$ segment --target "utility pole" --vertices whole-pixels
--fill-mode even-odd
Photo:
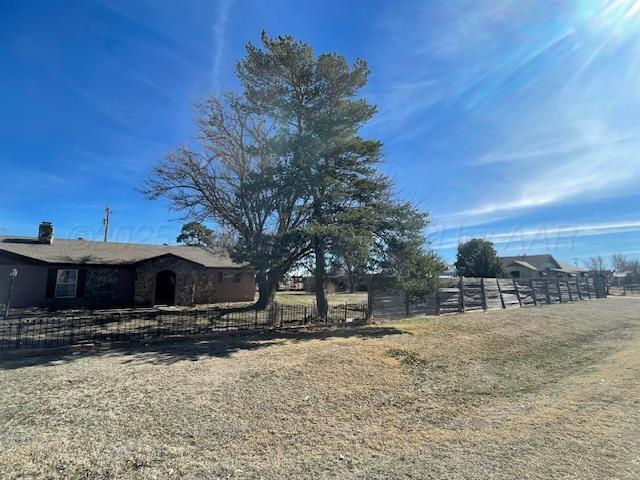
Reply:
[[[104,231],[104,242],[107,242],[108,238],[108,232],[109,228],[111,211],[109,206],[107,205],[105,208],[105,218],[103,219]]]

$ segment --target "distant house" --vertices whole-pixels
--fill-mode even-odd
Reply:
[[[332,276],[327,276],[325,283],[325,290],[329,293],[335,293],[338,289],[338,284],[336,280]],[[311,276],[308,276],[303,279],[303,289],[308,292],[315,292],[315,277]]]
[[[148,306],[155,305],[190,305],[219,302],[253,301],[255,291],[254,274],[245,267],[204,247],[101,242],[78,239],[53,239],[53,225],[45,221],[40,225],[38,237],[0,237],[0,301],[4,301],[10,270],[17,269],[18,273],[13,290],[12,307],[49,307],[54,308]]]
[[[516,278],[532,278],[557,277],[561,278],[576,277],[584,277],[589,275],[588,270],[569,263],[558,260],[549,254],[542,254],[540,255],[529,255],[501,257],[504,276]]]
[[[278,290],[283,291],[304,291],[304,276],[287,276],[278,283]]]
[[[351,289],[351,285],[350,278],[346,275],[328,275],[325,282],[325,289],[328,293],[345,292],[349,292]],[[353,278],[354,284],[354,292],[364,292],[368,290],[368,286],[371,280],[371,276],[366,274],[358,274]],[[310,276],[303,279],[303,287],[306,292],[315,292],[315,277]]]
[[[449,281],[455,278],[457,278],[457,273],[455,269],[449,269],[439,274],[439,277],[438,277],[440,281]]]
[[[622,272],[612,271],[607,273],[607,279],[609,284],[615,286],[620,287],[625,284],[630,276],[630,272]]]

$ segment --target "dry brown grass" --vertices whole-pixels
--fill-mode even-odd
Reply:
[[[314,293],[293,291],[278,291],[275,298],[277,303],[284,305],[305,305],[310,306],[315,305],[315,297]],[[330,305],[343,305],[346,303],[352,304],[365,303],[367,302],[367,292],[345,293],[340,292],[327,294],[327,299]]]
[[[127,351],[3,362],[0,394],[0,478],[448,478],[452,479],[487,478],[601,478],[634,479],[640,477],[640,298],[614,298],[574,304],[414,320],[363,328],[283,334],[266,337],[239,337],[190,345],[155,345]]]

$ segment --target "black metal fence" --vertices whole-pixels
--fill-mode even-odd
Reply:
[[[48,316],[32,316],[0,320],[0,351],[27,349],[37,349],[54,348],[81,345],[99,345],[117,342],[138,342],[151,339],[194,336],[226,331],[274,329],[324,323],[331,324],[345,323],[365,319],[368,311],[366,304],[330,305],[326,321],[319,322],[316,306],[274,304],[269,309],[236,311],[212,310],[110,312],[98,315],[91,312],[71,315],[66,315],[62,312]]]

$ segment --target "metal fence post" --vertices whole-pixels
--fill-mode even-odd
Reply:
[[[19,349],[21,345],[21,337],[22,323],[23,319],[19,317],[17,325],[16,338],[16,349]]]
[[[72,317],[71,324],[71,330],[69,338],[69,345],[73,345],[74,336],[75,326],[76,326],[75,317]]]
[[[465,312],[464,291],[463,277],[461,275],[459,282],[459,311],[463,313]]]

